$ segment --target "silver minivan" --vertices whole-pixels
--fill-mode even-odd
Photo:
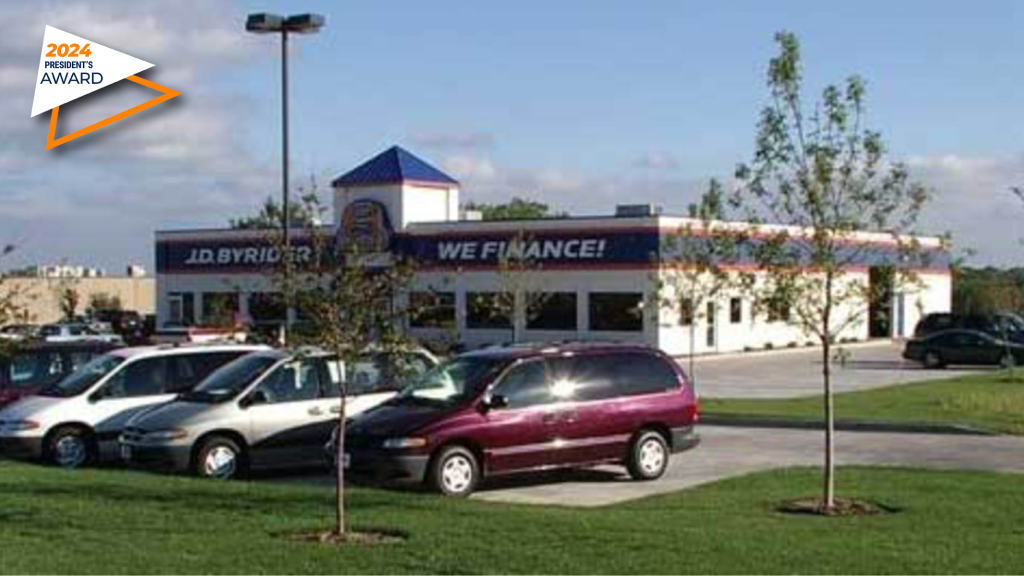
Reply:
[[[322,447],[331,435],[340,411],[339,384],[342,367],[339,361],[323,352],[312,350],[295,351],[269,350],[248,355],[222,367],[189,392],[168,403],[136,416],[128,422],[120,439],[122,459],[133,465],[176,471],[192,471],[200,476],[227,479],[249,470],[323,464]],[[437,359],[425,350],[419,349],[396,356],[382,352],[366,351],[360,360],[345,367],[347,376],[346,415],[354,415],[386,401],[402,388],[404,380],[427,371],[437,365]]]

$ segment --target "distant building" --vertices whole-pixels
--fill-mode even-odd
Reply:
[[[59,304],[61,289],[73,289],[78,295],[79,304],[75,314],[82,315],[86,313],[94,299],[118,303],[122,309],[136,311],[142,314],[155,314],[155,278],[145,276],[144,267],[131,265],[127,267],[128,276],[106,276],[105,269],[72,265],[50,265],[27,268],[6,278],[4,282],[5,291],[20,295],[15,304],[26,313],[20,321],[43,324],[57,322],[63,319]]]
[[[77,265],[72,265],[61,264],[57,265],[40,265],[29,268],[29,275],[45,278],[97,278],[106,276],[106,271],[102,268],[88,267]]]

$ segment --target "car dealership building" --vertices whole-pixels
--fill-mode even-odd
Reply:
[[[517,308],[515,333],[527,340],[609,340],[646,342],[674,354],[688,353],[692,335],[696,352],[709,353],[802,345],[811,339],[786,321],[785,314],[754,314],[749,297],[726,291],[696,312],[683,301],[676,306],[652,304],[660,280],[668,274],[679,229],[695,221],[663,214],[647,206],[619,206],[612,216],[555,218],[513,221],[480,221],[460,212],[460,183],[405,150],[395,146],[333,180],[334,219],[323,231],[340,239],[353,238],[379,252],[410,257],[417,263],[413,291],[402,297],[418,304],[408,330],[425,339],[458,339],[470,347],[512,340],[510,322],[487,303],[498,293],[509,289],[509,270],[500,271],[502,256],[515,249],[534,265],[519,271],[519,290],[544,296]],[[271,273],[279,255],[264,231],[217,229],[156,232],[157,312],[159,327],[209,324],[213,315],[228,308],[238,321],[259,325],[281,323],[284,312],[272,295]],[[918,238],[926,263],[916,266],[919,280],[911,287],[892,286],[885,301],[872,302],[860,321],[846,328],[842,340],[908,337],[922,314],[949,310],[952,296],[949,257],[938,238]],[[880,271],[899,259],[894,240],[887,234],[861,233],[854,242],[869,246],[863,261],[844,275],[849,281],[871,283],[885,277]],[[309,240],[296,230],[293,246],[299,262],[311,252]]]

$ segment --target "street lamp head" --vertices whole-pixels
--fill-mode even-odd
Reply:
[[[268,13],[255,13],[248,15],[246,23],[246,30],[250,32],[259,33],[264,33],[281,32],[285,24],[285,19],[280,15]]]
[[[301,14],[288,16],[284,24],[288,32],[304,34],[315,33],[325,24],[325,20],[324,15],[309,13]]]

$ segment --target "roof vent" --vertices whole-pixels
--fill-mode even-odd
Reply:
[[[616,217],[649,217],[661,215],[662,210],[661,206],[650,203],[646,204],[629,204],[617,205],[615,213]]]

